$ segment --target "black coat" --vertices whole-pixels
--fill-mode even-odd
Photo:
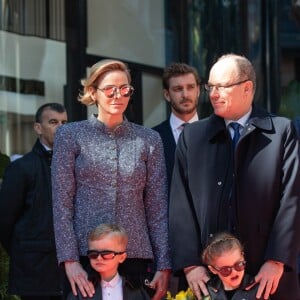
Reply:
[[[274,116],[254,106],[250,119],[237,145],[235,153],[236,203],[237,234],[246,248],[247,272],[252,275],[256,275],[263,263],[267,260],[279,261],[285,263],[285,271],[279,285],[278,291],[273,299],[300,299],[300,293],[296,266],[296,262],[300,241],[300,193],[299,144],[294,127],[289,119]],[[213,115],[208,118],[193,123],[186,127],[179,139],[176,152],[170,199],[170,241],[174,268],[178,270],[188,266],[201,264],[200,254],[209,236],[219,231],[228,230],[226,226],[228,207],[228,200],[230,196],[233,178],[233,169],[231,139],[222,118]]]
[[[170,119],[164,121],[158,125],[152,128],[152,129],[156,131],[160,134],[163,144],[166,163],[167,173],[168,185],[170,188],[172,174],[173,170],[175,153],[176,148],[176,144],[175,140],[170,123]]]
[[[253,277],[246,274],[245,274],[240,286],[235,292],[233,296],[230,299],[226,296],[223,285],[221,281],[218,276],[215,276],[210,280],[207,283],[208,291],[209,289],[210,300],[257,300],[256,295],[258,288],[258,283],[249,290],[246,290],[246,286],[247,288],[252,282],[253,284]]]
[[[9,291],[11,294],[40,296],[45,295],[62,295],[61,285],[62,271],[58,266],[56,255],[53,226],[51,188],[51,179],[50,158],[38,139],[31,152],[11,163],[8,167],[5,173],[0,192],[0,241],[6,250],[10,257],[9,284]]]

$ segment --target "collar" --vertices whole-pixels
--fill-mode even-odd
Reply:
[[[271,132],[273,130],[273,126],[272,117],[275,116],[264,109],[257,106],[253,104],[249,119],[245,124],[244,123],[245,127],[244,131],[250,127],[250,132],[256,128],[258,128],[263,131],[267,131]],[[210,138],[209,138],[212,142],[214,139],[218,139],[218,137],[223,138],[228,134],[226,129],[225,120],[222,118],[214,114],[209,117],[210,122],[208,123],[210,124],[208,129]]]
[[[239,123],[242,127],[246,127],[245,126],[250,117],[252,110],[252,106],[249,111],[243,116],[239,119],[237,120],[229,120],[225,119],[224,118],[225,122],[227,128],[229,124],[233,122],[235,122]]]
[[[40,142],[43,147],[44,147],[46,151],[51,151],[54,149],[52,149],[46,145]]]
[[[195,121],[198,121],[199,119],[197,112],[195,112],[195,113],[191,119],[187,122],[186,122],[179,118],[173,113],[171,113],[170,118],[170,123],[171,127],[173,130],[179,128],[182,124],[187,123],[191,123]]]
[[[116,275],[109,281],[101,280],[101,284],[102,288],[106,288],[109,287],[113,288],[122,282],[122,280],[119,274],[117,272]]]
[[[35,143],[32,149],[33,152],[38,154],[39,156],[43,156],[43,157],[48,155],[48,151],[45,147],[50,148],[46,146],[41,143],[39,138],[37,138]]]
[[[88,120],[93,126],[98,128],[103,132],[112,135],[122,135],[122,133],[127,132],[129,131],[132,125],[124,116],[124,118],[123,122],[116,127],[112,129],[108,128],[104,123],[97,119],[97,114],[93,114]]]
[[[223,289],[223,284],[219,277],[216,275],[214,275],[207,283],[207,285],[211,287],[217,292],[221,289]],[[243,290],[250,285],[255,281],[254,277],[249,275],[245,273],[239,288],[241,290]]]

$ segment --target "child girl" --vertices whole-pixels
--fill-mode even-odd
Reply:
[[[229,233],[223,232],[214,235],[202,253],[202,260],[207,265],[210,272],[215,275],[206,283],[208,288],[211,300],[224,300],[228,299],[237,300],[256,300],[256,293],[259,285],[255,285],[248,289],[254,282],[254,278],[245,273],[246,262],[244,258],[244,250],[242,245],[238,239]]]

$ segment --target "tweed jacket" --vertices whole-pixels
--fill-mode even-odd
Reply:
[[[101,122],[94,115],[88,120],[70,123],[59,128],[56,133],[52,166],[53,195],[54,224],[58,258],[60,263],[67,260],[79,260],[79,255],[86,256],[88,233],[101,223],[118,223],[126,229],[129,239],[127,250],[128,258],[154,259],[159,270],[171,268],[168,243],[167,187],[165,163],[162,144],[159,134],[155,131],[133,123],[125,121],[114,130],[110,130]]]

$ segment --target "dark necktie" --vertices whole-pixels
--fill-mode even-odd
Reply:
[[[234,130],[234,134],[232,139],[233,147],[235,148],[238,141],[240,137],[240,126],[241,126],[240,124],[236,122],[233,122],[229,124],[233,129]]]
[[[183,131],[184,127],[189,123],[185,122],[187,123],[182,123],[180,127],[181,127]]]
[[[231,193],[229,197],[228,214],[228,230],[233,233],[235,233],[236,227],[236,183],[235,181],[236,179],[234,175],[231,189]],[[237,143],[240,137],[240,129],[241,125],[237,122],[233,122],[228,125],[234,130],[233,138],[232,136],[233,154]],[[234,157],[233,159],[233,166],[234,164]]]
[[[53,152],[53,150],[46,150],[46,155],[47,163],[50,167],[51,165],[52,158]]]
[[[52,158],[53,152],[53,150],[48,150],[46,151],[49,158]]]
[[[181,133],[182,132],[184,128],[188,123],[182,123],[178,128],[179,132]]]

